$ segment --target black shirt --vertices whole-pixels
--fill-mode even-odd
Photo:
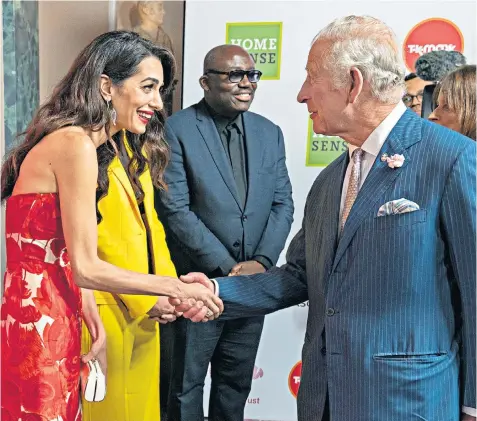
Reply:
[[[247,164],[245,148],[245,137],[242,114],[239,114],[235,117],[231,119],[218,114],[206,103],[205,103],[209,112],[213,119],[219,134],[226,154],[229,159],[232,169],[239,197],[243,209],[245,206],[248,185],[247,180]]]

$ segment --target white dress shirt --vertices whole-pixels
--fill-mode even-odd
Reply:
[[[406,110],[406,106],[400,101],[391,112],[371,134],[362,145],[361,148],[364,152],[361,163],[360,183],[359,188],[363,186],[364,182],[372,167],[385,141],[394,127],[402,116]],[[353,163],[351,158],[353,151],[359,147],[352,145],[348,145],[349,151],[350,161],[348,165],[343,183],[342,195],[341,196],[340,215],[338,229],[338,233],[340,233],[340,225],[348,188],[349,180]],[[476,418],[477,414],[477,409],[463,406],[461,411]]]

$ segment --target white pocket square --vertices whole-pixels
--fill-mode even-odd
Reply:
[[[411,201],[404,198],[390,201],[381,206],[378,211],[377,216],[385,216],[389,215],[406,213],[415,211],[420,209],[419,205]]]

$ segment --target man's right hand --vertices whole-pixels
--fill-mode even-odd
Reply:
[[[191,273],[180,278],[183,283],[183,296],[168,300],[175,306],[176,310],[183,313],[183,317],[191,319],[193,322],[213,320],[219,317],[223,310],[223,303],[214,293],[215,289],[214,284],[203,273]],[[180,303],[177,302],[179,299]]]
[[[187,303],[176,306],[176,310],[183,312],[183,317],[190,319],[195,322],[199,321],[206,322],[219,317],[210,310],[202,301],[198,301],[195,306],[191,306]],[[197,272],[193,272],[182,276],[180,278],[184,283],[197,286],[203,287],[204,286],[214,295],[216,299],[220,301],[221,306],[220,314],[223,310],[223,303],[219,298],[215,296],[215,285],[207,276],[202,273]]]
[[[215,286],[213,282],[204,274],[199,272],[191,272],[186,275],[184,275],[180,276],[181,281],[182,281],[186,283],[199,283],[203,285],[215,293]]]

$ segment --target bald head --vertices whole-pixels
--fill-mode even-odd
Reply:
[[[245,57],[249,59],[253,64],[253,61],[250,55],[246,50],[239,46],[226,44],[215,47],[208,52],[205,57],[204,62],[204,67],[203,69],[204,73],[209,69],[223,69],[225,63],[231,60],[236,56]]]
[[[208,52],[204,60],[204,74],[200,77],[199,82],[204,91],[204,98],[207,104],[217,113],[223,116],[230,118],[248,110],[253,100],[258,81],[253,76],[251,79],[255,82],[250,82],[250,72],[255,70],[255,62],[247,51],[241,47],[234,45],[221,45],[214,48]]]

